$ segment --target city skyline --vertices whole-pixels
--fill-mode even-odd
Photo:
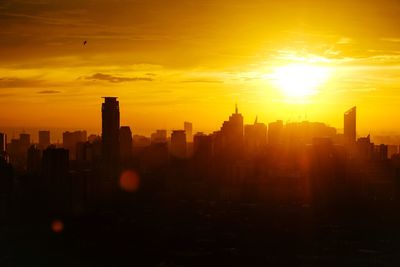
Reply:
[[[52,0],[0,0],[0,266],[130,266],[189,267],[218,266],[247,267],[270,266],[400,266],[400,123],[400,0]]]
[[[54,128],[50,127],[39,127],[39,126],[31,128],[27,127],[0,127],[0,132],[6,133],[9,141],[13,138],[17,138],[22,133],[30,134],[32,141],[39,144],[39,136],[38,132],[50,132],[51,139],[52,143],[63,143],[63,136],[65,132],[84,131],[88,133],[88,134],[101,135],[101,123],[99,119],[99,128],[75,127],[66,127],[68,126]],[[121,125],[129,126],[132,130],[132,134],[149,137],[156,131],[160,129],[166,130],[169,135],[175,130],[183,129],[182,124],[189,123],[194,124],[193,133],[199,132],[209,134],[213,133],[218,128],[222,120],[223,122],[229,113],[229,111],[221,121],[217,122],[215,127],[206,129],[198,127],[198,123],[187,119],[175,122],[174,126],[166,127],[156,126],[152,128],[144,130],[134,123],[125,123],[121,122]],[[372,139],[377,138],[384,138],[388,139],[393,138],[394,144],[400,137],[400,133],[388,131],[377,132],[372,129],[368,131],[359,131],[359,120],[362,115],[357,118],[357,129],[353,129],[355,137],[353,139],[363,136],[370,135]],[[337,116],[342,118],[341,125],[337,127],[323,121],[310,120],[305,114],[303,118],[297,116],[297,120],[283,120],[279,118],[273,120],[267,121],[260,119],[258,115],[255,116],[256,120],[268,124],[272,122],[281,121],[285,124],[307,122],[320,122],[336,129],[338,133],[344,134],[345,128],[343,119],[343,113]],[[252,124],[255,118],[250,118],[241,112],[244,116],[244,124]],[[238,105],[232,103],[230,112],[231,111],[238,108]],[[357,107],[355,106],[344,113],[346,114]],[[125,115],[121,112],[121,118]]]

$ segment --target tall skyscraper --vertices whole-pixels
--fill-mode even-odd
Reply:
[[[238,112],[238,108],[236,104],[235,109],[235,113],[232,114],[229,118],[229,120],[224,122],[221,128],[221,132],[224,137],[226,144],[232,145],[233,144],[241,144],[243,140],[244,132],[243,116]]]
[[[50,144],[50,131],[39,131],[39,148],[42,149],[46,149]]]
[[[211,159],[213,152],[212,136],[210,135],[205,135],[204,133],[200,132],[194,135],[193,145],[194,157],[198,159],[202,159],[204,160]]]
[[[258,149],[265,146],[267,142],[267,127],[264,123],[259,123],[256,118],[254,124],[250,125],[245,125],[244,132],[245,144],[248,151],[253,152]]]
[[[348,144],[354,144],[356,141],[356,108],[355,106],[353,107],[344,113],[344,135],[345,143]]]
[[[6,151],[6,147],[7,137],[5,133],[0,133],[0,155]]]
[[[131,130],[129,126],[121,126],[120,131],[120,141],[119,139],[120,145],[120,155],[122,160],[124,161],[129,159],[132,155],[133,149],[133,145],[132,134]]]
[[[193,142],[193,126],[191,122],[184,122],[184,128],[186,135],[187,142]]]
[[[104,97],[104,102],[102,105],[102,155],[104,162],[104,166],[106,169],[106,175],[110,178],[117,175],[118,170],[119,166],[120,147],[119,140],[120,122],[120,118],[119,101],[117,101],[117,97]]]
[[[171,136],[171,146],[170,151],[172,155],[178,158],[185,158],[186,156],[187,149],[186,134],[184,130],[173,130]]]
[[[238,112],[238,108],[236,104],[235,111],[230,117],[228,121],[224,121],[220,131],[214,132],[214,152],[217,154],[221,154],[228,155],[232,158],[236,158],[242,154],[243,144],[244,131],[243,116]]]

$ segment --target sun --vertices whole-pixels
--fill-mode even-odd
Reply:
[[[314,95],[317,93],[320,85],[325,82],[329,75],[329,71],[326,67],[304,64],[291,64],[284,66],[278,67],[273,71],[272,76],[273,83],[280,89],[285,96],[290,98],[297,99],[303,99],[309,96]]]

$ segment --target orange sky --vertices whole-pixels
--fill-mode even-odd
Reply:
[[[400,6],[396,0],[342,0],[332,1],[310,0],[306,1],[292,0],[269,1],[261,0],[197,0],[1,0],[0,6],[0,127],[40,127],[85,128],[99,131],[101,96],[118,96],[120,100],[122,124],[131,126],[134,132],[147,133],[157,128],[181,128],[184,120],[193,121],[196,130],[213,131],[232,113],[236,101],[248,124],[258,115],[260,121],[267,122],[282,119],[286,121],[304,120],[323,121],[342,129],[343,112],[353,105],[358,106],[358,128],[360,133],[373,132],[400,132],[400,126],[395,119],[399,116],[400,86]],[[316,89],[315,94],[300,99],[290,99],[271,78],[278,67],[299,63],[329,69],[329,76]],[[87,46],[82,45],[83,40],[88,40]]]

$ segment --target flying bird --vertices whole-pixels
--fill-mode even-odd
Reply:
[[[87,43],[86,39],[83,43],[83,45],[86,45]]]

